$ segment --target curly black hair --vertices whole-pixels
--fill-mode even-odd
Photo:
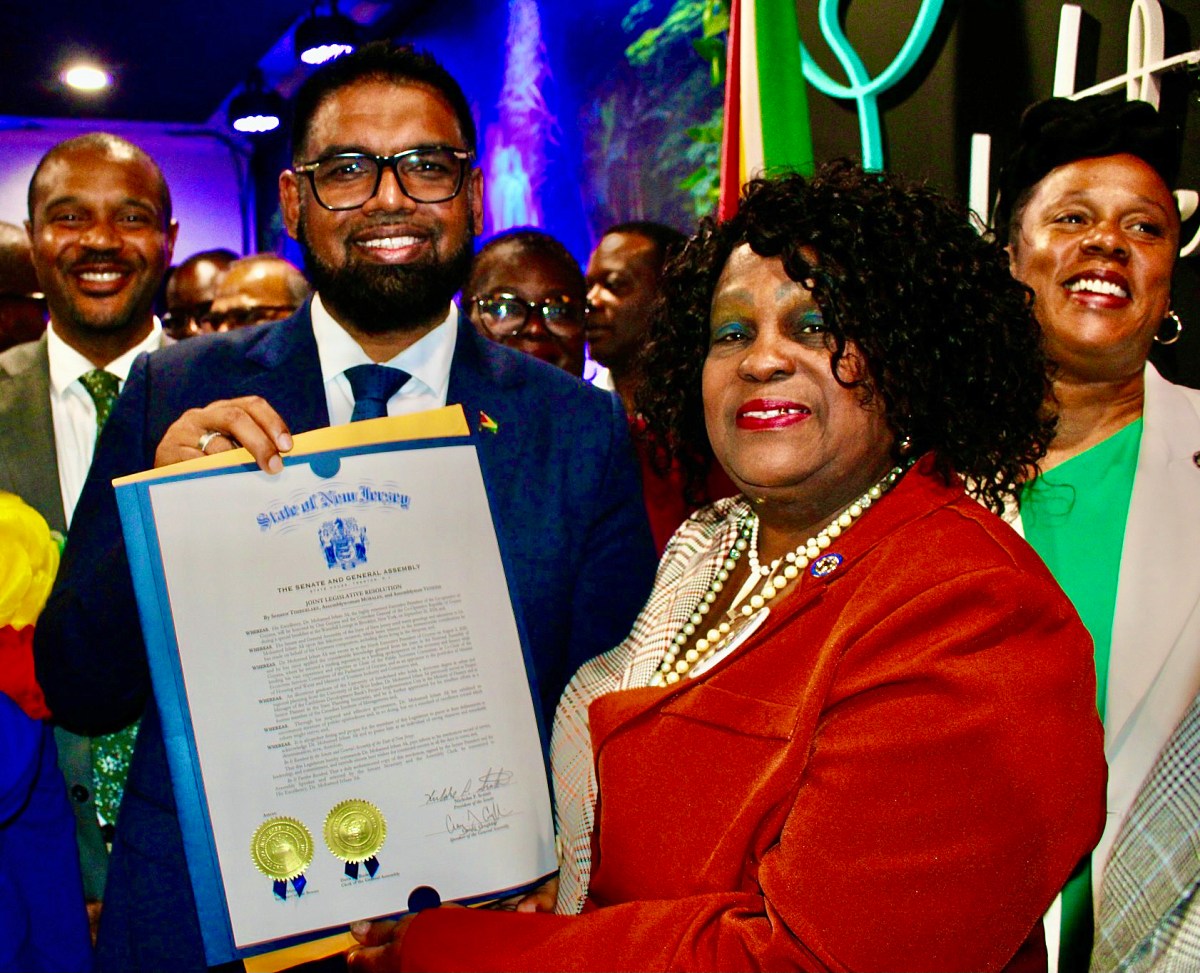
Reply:
[[[709,347],[711,302],[719,277],[733,249],[746,242],[760,257],[780,258],[790,279],[809,283],[831,334],[833,375],[851,340],[866,360],[868,376],[856,382],[865,404],[879,397],[890,429],[911,439],[914,456],[932,450],[936,470],[948,481],[955,472],[965,479],[970,493],[997,513],[1031,475],[1053,436],[1054,420],[1045,407],[1049,391],[1047,366],[1028,288],[1013,279],[1004,249],[976,233],[965,210],[926,187],[841,160],[823,165],[810,179],[794,173],[750,182],[744,190],[738,213],[726,222],[703,221],[697,234],[666,268],[661,302],[645,352],[646,381],[637,404],[659,441],[666,443],[692,483],[703,474],[705,458],[710,455],[701,399],[701,375]],[[817,255],[811,262],[801,248]]]

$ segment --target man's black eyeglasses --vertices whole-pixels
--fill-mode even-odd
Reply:
[[[308,177],[318,203],[327,210],[340,211],[358,209],[377,194],[384,169],[391,169],[404,195],[418,203],[440,203],[455,198],[461,191],[472,153],[445,145],[413,149],[386,157],[362,153],[341,153],[292,167],[294,172]]]

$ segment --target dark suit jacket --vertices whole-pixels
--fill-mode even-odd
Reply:
[[[56,585],[35,636],[35,656],[49,704],[65,725],[85,733],[115,730],[145,712],[118,827],[98,947],[101,969],[186,969],[204,964],[156,707],[146,707],[152,689],[110,480],[153,465],[155,449],[169,425],[184,411],[220,399],[257,393],[273,405],[295,433],[329,424],[308,307],[283,322],[192,340],[138,360],[101,438]],[[498,432],[475,437],[537,675],[543,712],[549,717],[566,681],[580,663],[622,640],[651,586],[655,557],[623,413],[617,399],[537,360],[484,340],[461,323],[450,374],[448,402],[462,404],[473,427],[482,411],[498,423]]]
[[[18,495],[44,517],[52,529],[66,535],[67,527],[60,486],[50,398],[48,343],[44,336],[36,341],[18,345],[0,354],[0,489]],[[60,726],[55,728],[59,766],[65,778],[73,809],[86,897],[91,901],[101,898],[105,881],[108,855],[99,827],[95,805],[90,738],[68,732]]]

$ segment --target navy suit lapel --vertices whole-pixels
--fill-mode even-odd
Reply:
[[[309,305],[305,304],[296,314],[263,332],[261,339],[250,345],[245,355],[246,371],[236,387],[242,395],[259,395],[269,402],[284,419],[294,434],[328,426],[329,418],[316,343],[313,335]]]
[[[479,335],[460,317],[455,349],[450,371],[447,404],[461,404],[490,487],[493,491],[500,485],[502,472],[517,467],[522,433],[522,417],[518,399],[513,393],[524,381],[512,355]],[[488,419],[495,423],[495,432],[486,428]]]

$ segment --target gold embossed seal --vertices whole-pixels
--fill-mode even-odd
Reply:
[[[386,838],[387,826],[382,812],[371,802],[360,799],[349,799],[336,804],[328,814],[324,826],[324,839],[332,854],[344,862],[356,864],[374,859],[383,846]]]
[[[313,859],[314,847],[312,835],[304,824],[290,817],[276,817],[265,822],[257,828],[251,840],[251,856],[256,866],[262,873],[278,882],[294,879],[305,871]]]

